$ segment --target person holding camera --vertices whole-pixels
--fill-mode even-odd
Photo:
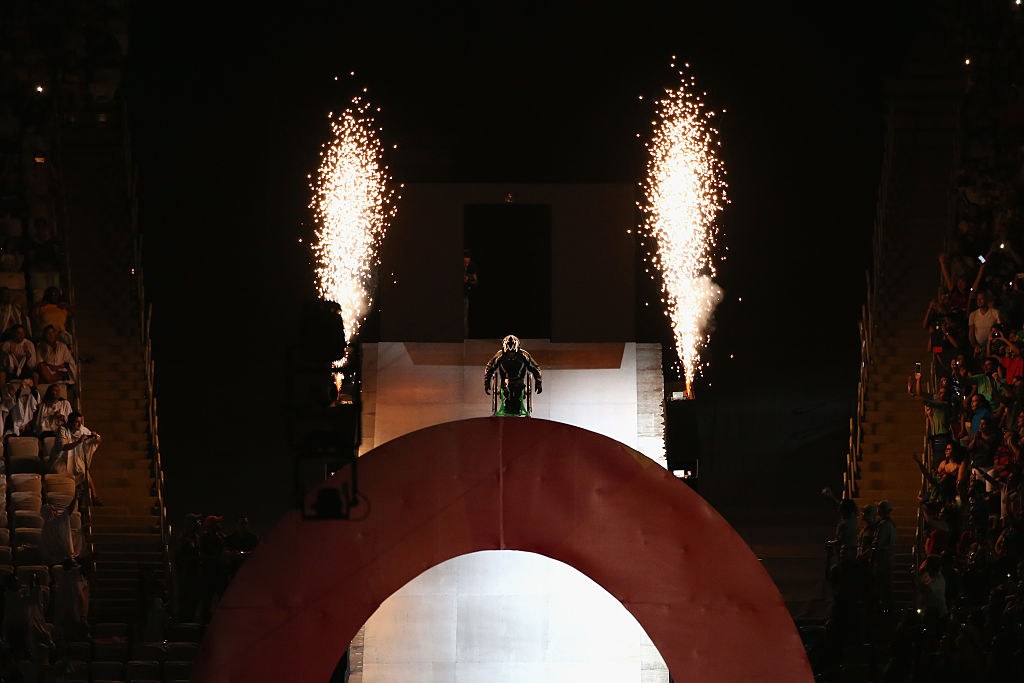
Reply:
[[[56,431],[56,437],[50,456],[50,472],[70,475],[75,478],[80,490],[87,485],[93,505],[101,505],[91,473],[91,465],[94,454],[102,441],[102,437],[97,433],[91,431],[84,424],[84,416],[75,410],[69,414],[65,424],[60,425]]]

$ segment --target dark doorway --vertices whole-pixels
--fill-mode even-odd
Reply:
[[[469,296],[469,327],[467,336],[471,338],[499,338],[510,333],[522,338],[551,338],[551,207],[547,205],[526,205],[507,203],[492,205],[466,205],[464,211],[464,248],[470,251],[478,273],[478,285]]]

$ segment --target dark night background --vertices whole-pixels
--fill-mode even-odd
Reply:
[[[709,352],[710,399],[729,405],[780,391],[832,396],[853,406],[857,369],[857,332],[882,150],[882,79],[896,69],[922,17],[910,3],[629,3],[576,3],[558,10],[540,2],[495,6],[435,4],[406,10],[289,2],[270,12],[247,3],[189,3],[170,6],[136,2],[127,90],[140,184],[147,289],[155,307],[154,335],[164,457],[174,522],[188,509],[235,515],[244,509],[265,529],[287,502],[289,461],[277,412],[284,389],[284,350],[291,337],[297,303],[312,293],[312,270],[299,238],[309,234],[307,175],[328,132],[326,112],[340,110],[364,85],[377,106],[385,143],[400,145],[388,158],[395,181],[639,182],[645,155],[635,133],[649,131],[652,95],[676,84],[668,67],[672,55],[689,64],[713,108],[728,111],[719,121],[731,203],[722,218],[722,244],[730,250],[717,278],[726,292]],[[820,427],[842,449],[847,418],[831,417]],[[256,487],[268,472],[279,472],[277,491]],[[664,331],[646,321],[638,335],[656,339]]]

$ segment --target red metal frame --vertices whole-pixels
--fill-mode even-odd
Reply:
[[[648,633],[677,681],[813,681],[800,638],[776,587],[743,540],[703,499],[646,456],[604,436],[546,419],[491,418],[452,422],[421,430],[384,444],[360,458],[363,521],[302,521],[297,512],[288,514],[268,536],[232,582],[209,627],[191,680],[212,683],[328,679],[352,637],[385,599],[423,571],[449,559],[474,551],[504,549],[535,552],[576,567],[621,601]]]

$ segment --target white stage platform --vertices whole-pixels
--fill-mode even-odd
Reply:
[[[660,345],[628,343],[553,343],[546,340],[523,340],[522,345],[542,367],[544,393],[534,396],[533,416],[573,425],[611,437],[665,465],[663,420],[662,413],[663,389]],[[489,415],[492,400],[483,392],[483,368],[500,345],[498,340],[469,340],[461,344],[384,342],[363,345],[363,452],[406,433],[439,423]]]

